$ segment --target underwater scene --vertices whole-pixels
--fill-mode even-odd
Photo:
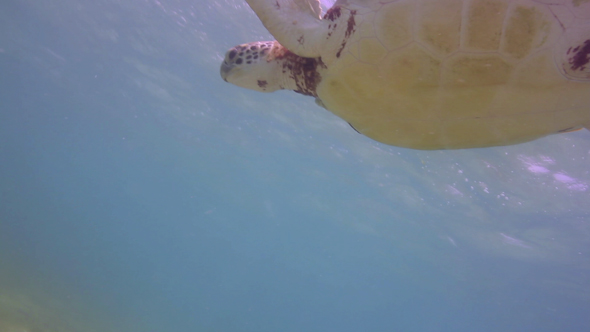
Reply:
[[[244,0],[5,0],[0,3],[0,332],[160,332],[177,331],[288,332],[531,331],[590,332],[590,132],[585,129],[552,135],[525,143],[497,147],[445,150],[417,150],[383,144],[361,134],[312,97],[288,91],[261,93],[226,83],[219,73],[228,49],[247,42],[275,40]],[[334,1],[322,1],[324,13]]]

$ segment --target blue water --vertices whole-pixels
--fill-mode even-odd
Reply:
[[[10,0],[0,3],[0,332],[25,331],[573,331],[590,331],[590,132],[584,131],[554,136],[517,146],[459,151],[415,151],[381,145],[354,132],[347,124],[315,105],[312,99],[287,92],[262,94],[233,87],[219,79],[218,66],[226,49],[238,43],[271,38],[242,0],[210,1]]]

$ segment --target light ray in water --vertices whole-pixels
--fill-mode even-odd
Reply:
[[[449,241],[453,246],[457,247],[457,245],[455,241],[449,236],[447,236],[447,237]]]
[[[522,241],[515,238],[509,236],[503,233],[499,233],[501,234],[503,238],[503,242],[508,244],[521,247],[530,249],[531,247],[527,245]]]

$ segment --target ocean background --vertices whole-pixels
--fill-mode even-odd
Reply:
[[[177,332],[216,331],[255,332],[508,331],[590,332],[590,133],[586,130],[549,137],[517,146],[453,151],[416,151],[379,144],[361,135],[309,98],[287,91],[265,94],[241,89],[221,81],[218,68],[227,49],[237,44],[272,38],[243,0],[3,0],[0,4],[0,332]]]

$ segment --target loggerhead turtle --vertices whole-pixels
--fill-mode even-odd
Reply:
[[[338,0],[323,16],[319,0],[246,0],[265,26],[278,41],[257,42],[236,46],[227,52],[221,68],[221,77],[226,81],[242,87],[265,92],[286,89],[314,97],[318,103],[349,123],[359,132],[375,140],[392,145],[417,149],[455,149],[515,144],[536,139],[550,134],[590,128],[590,0]]]

